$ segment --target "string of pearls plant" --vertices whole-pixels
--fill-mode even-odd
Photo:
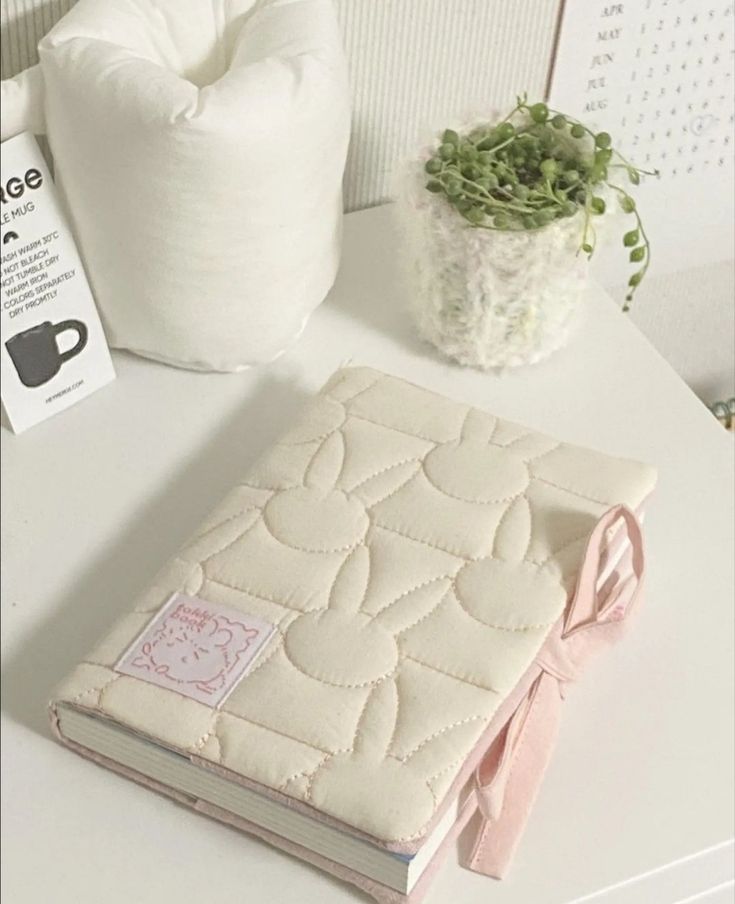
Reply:
[[[639,185],[642,174],[659,175],[637,168],[613,147],[611,136],[606,132],[594,132],[582,123],[540,102],[529,104],[524,94],[509,114],[493,125],[475,126],[466,136],[447,128],[424,166],[428,179],[424,186],[431,192],[443,195],[455,211],[473,228],[501,232],[540,231],[559,220],[582,214],[578,251],[592,257],[597,243],[595,220],[606,212],[607,203],[602,193],[617,195],[621,209],[635,218],[635,226],[624,233],[622,242],[632,263],[642,265],[630,276],[623,311],[629,309],[635,291],[642,281],[650,264],[650,244],[634,199],[626,188],[614,181],[615,172],[625,177],[630,185]]]

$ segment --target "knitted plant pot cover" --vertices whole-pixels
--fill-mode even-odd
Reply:
[[[578,252],[582,230],[581,215],[554,221],[543,229],[513,232],[476,228],[465,221],[443,196],[426,191],[424,166],[428,151],[405,164],[398,177],[396,213],[406,250],[404,261],[411,309],[419,334],[448,357],[460,363],[486,369],[528,364],[541,360],[565,344],[573,328],[588,279],[587,256]]]

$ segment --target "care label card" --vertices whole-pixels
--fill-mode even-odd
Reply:
[[[0,156],[1,291],[2,307],[0,315],[0,370],[3,406],[14,431],[19,432],[76,403],[112,380],[115,376],[105,337],[76,246],[59,204],[53,182],[34,136],[25,132],[3,143]]]
[[[215,708],[219,707],[248,671],[259,653],[275,631],[275,626],[240,610],[175,592],[150,621],[114,667],[118,672],[178,693]]]

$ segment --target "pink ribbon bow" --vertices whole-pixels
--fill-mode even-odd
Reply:
[[[617,641],[624,629],[624,622],[640,595],[644,570],[643,542],[639,522],[631,510],[624,506],[617,506],[603,515],[590,536],[574,593],[561,620],[552,631],[536,660],[541,672],[499,736],[482,759],[475,772],[475,788],[481,822],[465,866],[482,874],[499,878],[505,874],[521,835],[553,749],[559,724],[565,683],[576,679],[586,662],[596,651]],[[599,590],[597,586],[605,542],[605,533],[622,518],[629,542],[632,573],[626,580],[619,580],[615,570]]]

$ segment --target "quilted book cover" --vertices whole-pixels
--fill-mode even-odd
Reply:
[[[467,865],[492,876],[506,869],[546,762],[562,684],[575,677],[589,649],[615,639],[639,588],[643,570],[638,516],[656,481],[653,467],[572,446],[368,368],[348,368],[337,372],[307,408],[299,423],[244,477],[110,632],[58,689],[51,704],[52,722],[61,740],[79,752],[356,883],[382,901],[419,900],[433,870],[478,808],[481,819]]]

